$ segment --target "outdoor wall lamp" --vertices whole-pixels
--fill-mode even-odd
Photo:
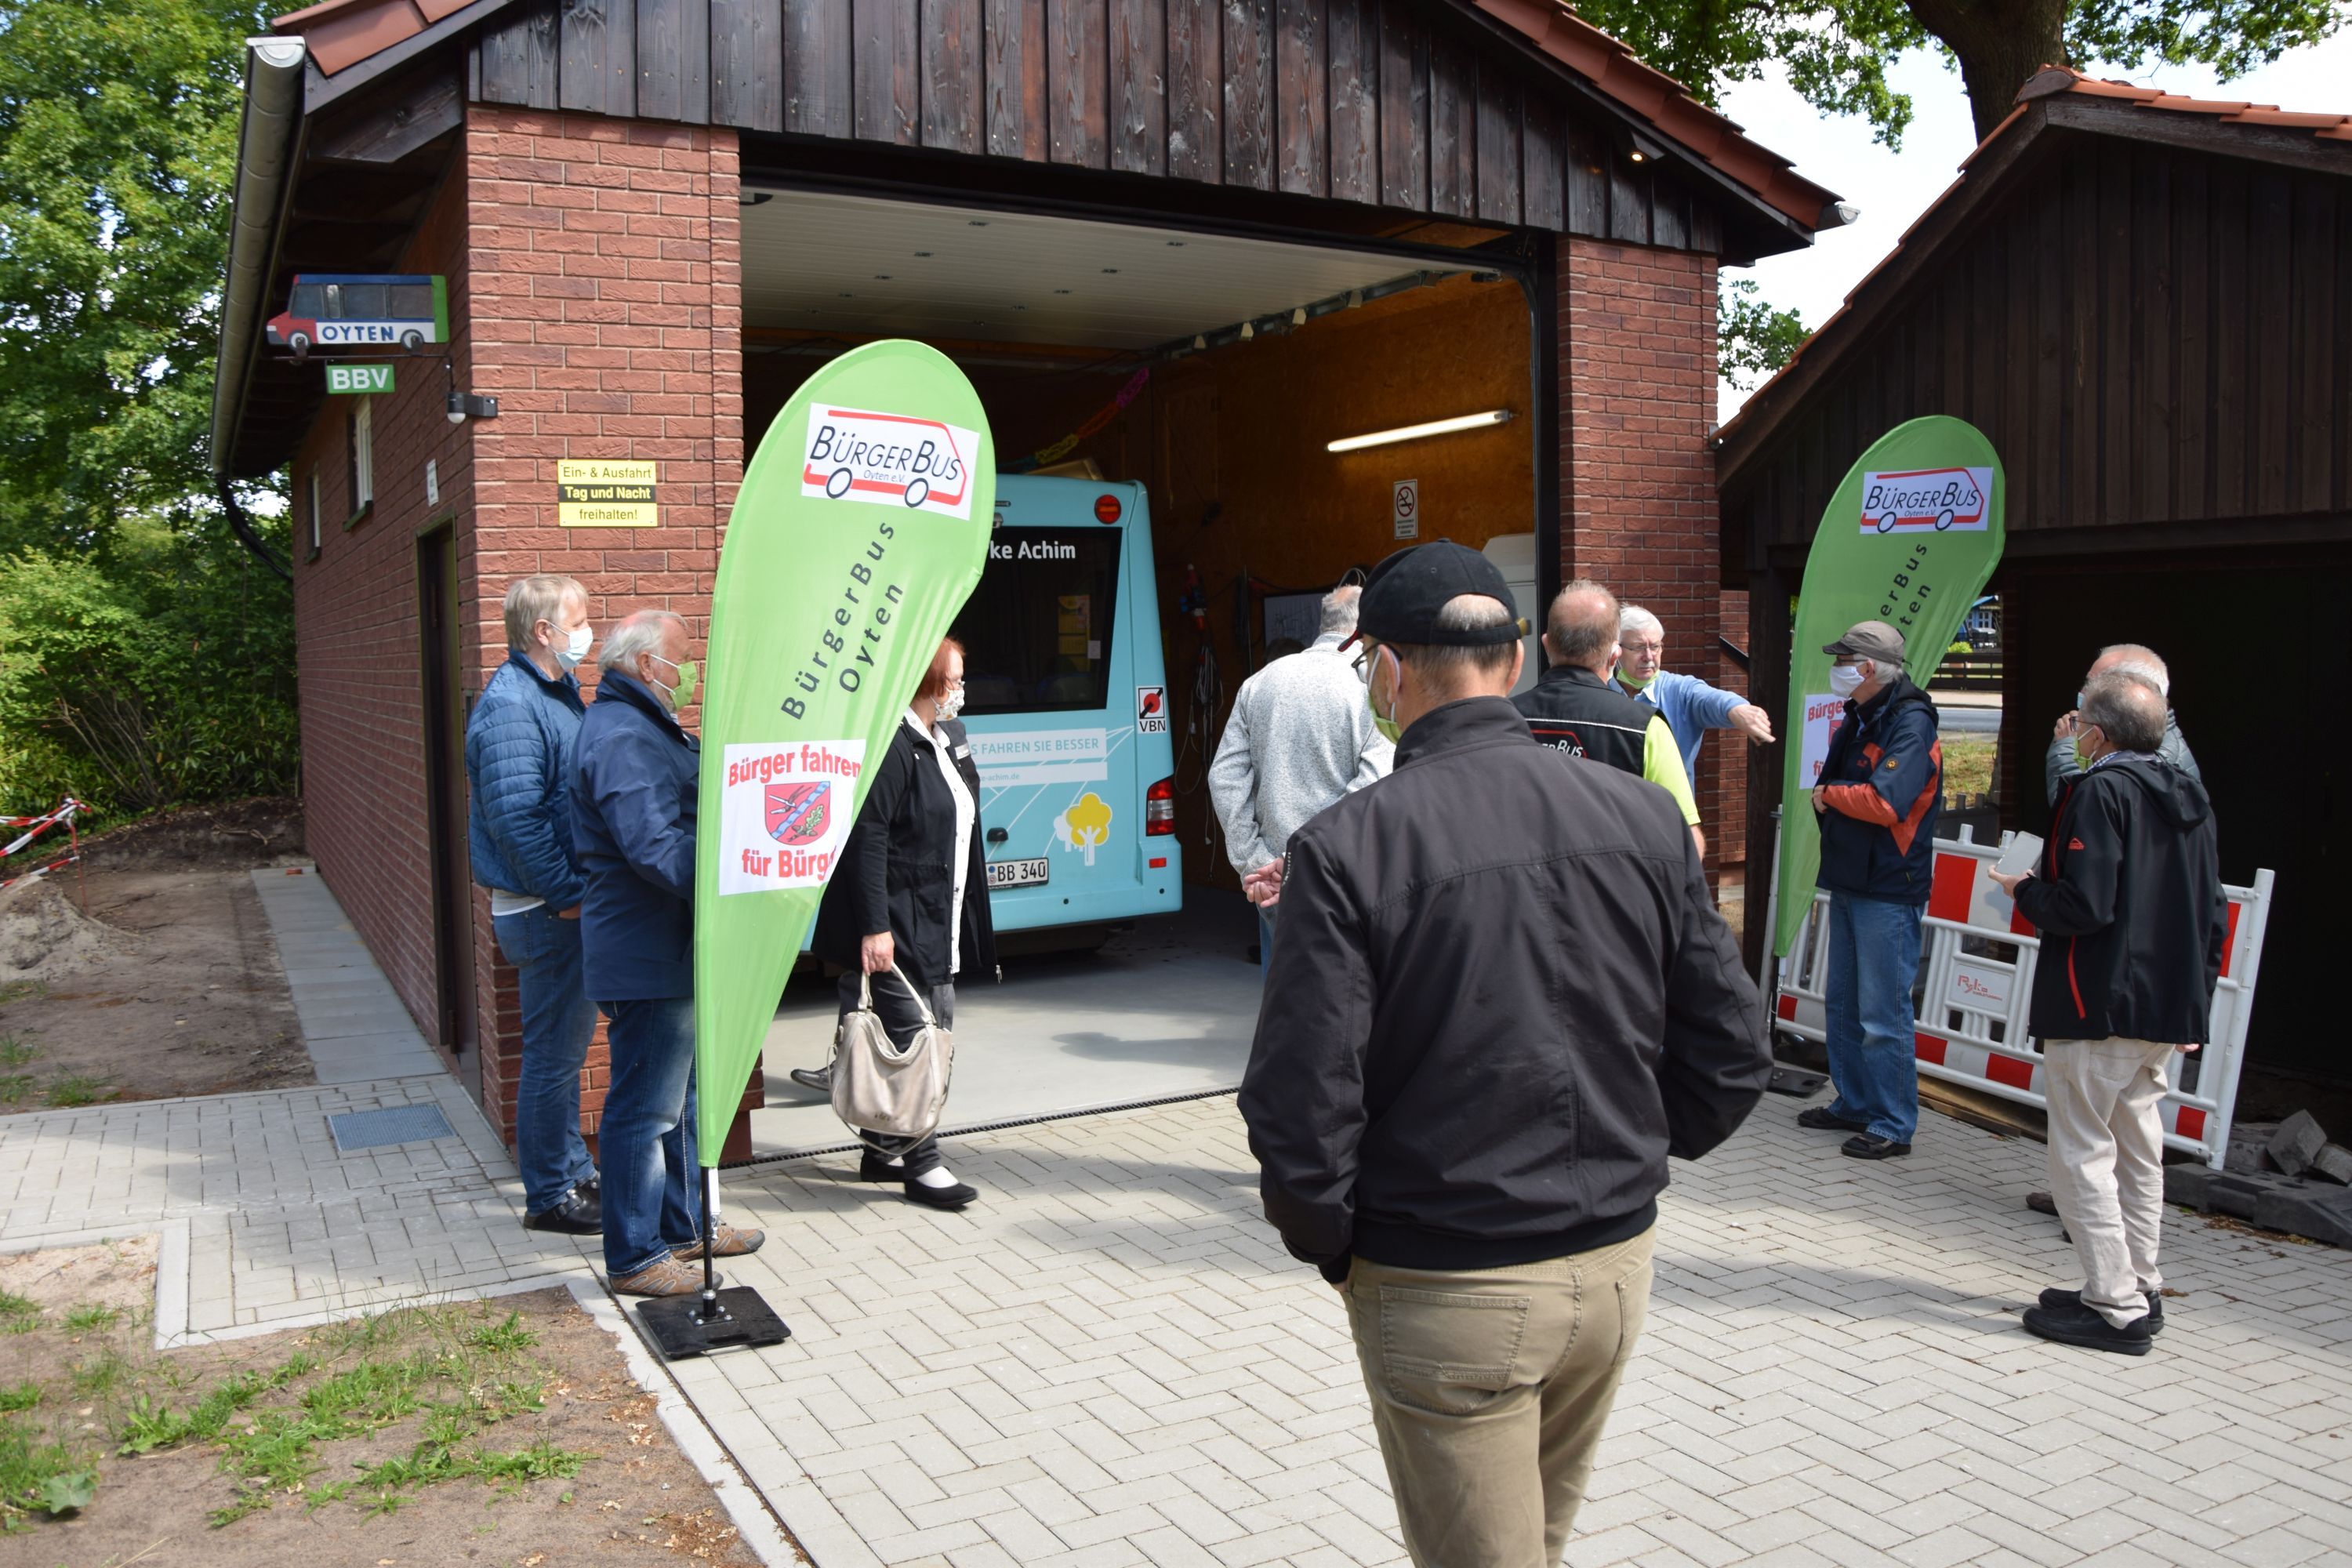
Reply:
[[[446,416],[451,425],[461,425],[469,417],[478,419],[495,419],[499,414],[497,398],[461,393],[453,389],[446,396]]]
[[[1485,427],[1507,422],[1513,416],[1508,408],[1498,408],[1480,413],[1453,417],[1332,440],[1327,444],[1327,451],[1335,454],[1423,437]]]

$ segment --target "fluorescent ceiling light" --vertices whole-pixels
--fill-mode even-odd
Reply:
[[[1508,408],[1499,408],[1480,413],[1423,423],[1333,440],[1327,444],[1328,452],[1339,453],[1423,437],[1478,428],[1507,422],[1513,416]]]

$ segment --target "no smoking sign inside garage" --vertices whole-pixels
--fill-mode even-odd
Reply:
[[[1396,540],[1413,540],[1418,539],[1420,528],[1420,500],[1417,479],[1394,481],[1392,505],[1393,536]]]

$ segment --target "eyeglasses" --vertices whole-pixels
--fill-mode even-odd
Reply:
[[[1371,658],[1378,645],[1369,638],[1360,639],[1357,654],[1351,662],[1351,669],[1360,684],[1369,687]]]
[[[1642,642],[1628,641],[1620,643],[1622,653],[1629,656],[1645,654],[1656,654],[1662,652],[1663,647],[1662,641],[1651,641]]]

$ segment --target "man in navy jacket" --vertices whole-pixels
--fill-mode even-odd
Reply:
[[[696,675],[686,623],[667,610],[644,610],[615,626],[600,658],[601,683],[582,726],[572,796],[573,840],[587,876],[581,928],[588,990],[610,1022],[611,1074],[600,1127],[604,1251],[610,1282],[615,1292],[656,1296],[687,1295],[700,1289],[700,1209],[695,1128],[693,937],[698,744],[675,717],[693,698]],[[764,1239],[760,1232],[714,1226],[714,1252],[723,1257],[751,1252]]]
[[[1800,1114],[1801,1126],[1852,1132],[1842,1148],[1847,1156],[1873,1160],[1908,1154],[1918,1115],[1913,988],[1920,954],[1920,926],[1932,883],[1934,834],[1940,805],[1941,756],[1937,711],[1929,699],[1903,673],[1904,638],[1891,625],[1865,620],[1823,649],[1832,656],[1832,689],[1847,700],[1811,801],[1821,825],[1818,885],[1831,893],[1826,994],[1827,1051],[1837,1100]]]
[[[510,654],[487,683],[467,723],[464,755],[470,788],[468,842],[473,879],[488,890],[494,931],[499,949],[517,971],[522,1026],[522,1061],[516,1102],[516,1152],[525,1187],[527,1228],[593,1235],[601,1226],[597,1177],[580,1131],[580,1076],[597,1016],[583,987],[580,905],[585,884],[570,831],[568,788],[584,705],[573,673],[593,640],[585,591],[569,576],[532,575],[517,580],[506,594],[503,611]]]

